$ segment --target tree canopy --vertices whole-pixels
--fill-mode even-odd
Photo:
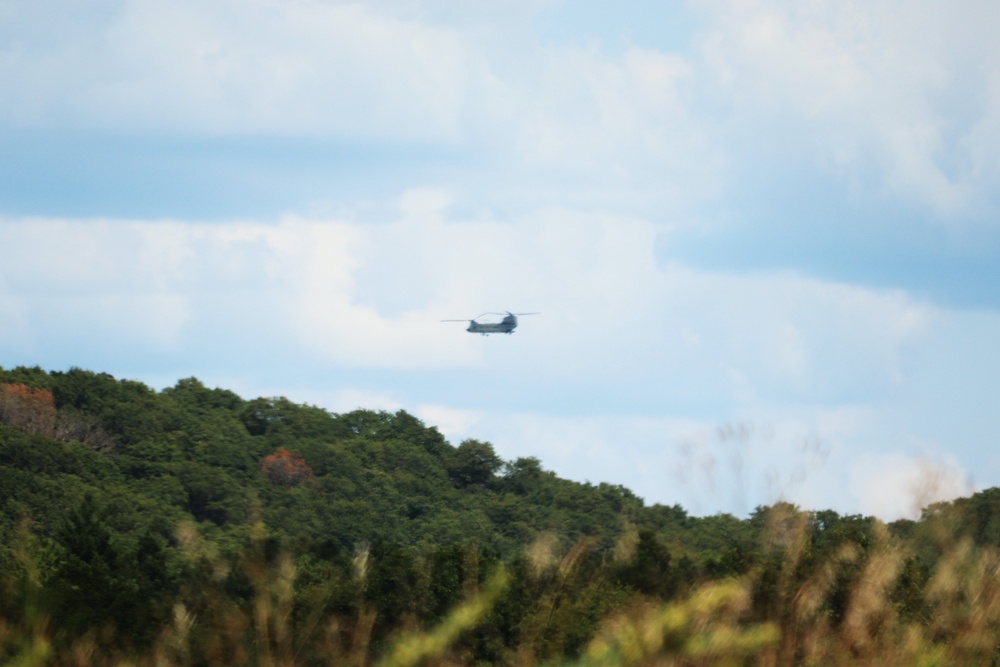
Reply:
[[[269,605],[287,605],[287,619],[300,632],[312,632],[321,616],[356,619],[337,633],[343,648],[363,634],[366,650],[377,655],[405,628],[442,622],[475,591],[495,588],[489,612],[458,643],[471,662],[508,663],[526,646],[539,661],[582,654],[608,616],[630,608],[628,600],[673,601],[712,581],[751,581],[747,621],[787,618],[790,595],[825,581],[815,606],[833,626],[851,620],[853,591],[868,582],[871,560],[895,553],[886,595],[899,619],[929,624],[934,572],[950,553],[940,537],[942,525],[978,549],[1000,548],[999,489],[927,508],[921,520],[884,525],[871,517],[839,515],[832,511],[803,512],[787,503],[759,508],[743,520],[726,514],[695,518],[679,506],[649,506],[623,486],[574,482],[560,478],[532,457],[504,461],[489,443],[471,439],[452,446],[436,428],[407,413],[361,410],[338,414],[278,397],[245,398],[188,377],[159,392],[137,382],[75,368],[61,373],[21,367],[0,373],[0,627],[24,627],[24,642],[46,617],[58,626],[53,645],[69,646],[87,636],[113,650],[138,650],[158,640],[182,608],[201,620],[191,628],[206,653],[192,663],[239,662],[244,639],[232,635],[232,613],[242,608],[252,618],[265,590]],[[0,636],[0,657],[21,656],[16,632]],[[126,636],[96,631],[108,627],[131,628]]]

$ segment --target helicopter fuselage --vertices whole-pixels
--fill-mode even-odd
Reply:
[[[507,310],[506,314],[494,312],[486,313],[478,317],[491,316],[487,319],[495,319],[492,316],[503,316],[499,322],[494,321],[480,322],[476,319],[466,320],[441,320],[444,322],[468,322],[467,332],[485,335],[497,333],[512,334],[518,325],[518,315],[533,315],[539,313],[521,313],[515,314]]]
[[[494,333],[504,333],[508,334],[512,333],[517,326],[517,317],[509,313],[500,323],[480,323],[475,320],[471,320],[469,325],[466,330],[471,333],[479,333],[483,335]]]

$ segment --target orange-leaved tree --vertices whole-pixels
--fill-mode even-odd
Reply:
[[[260,461],[260,468],[265,477],[274,484],[282,486],[294,486],[304,481],[315,478],[314,472],[305,462],[302,456],[289,452],[283,448],[279,449],[265,457]]]
[[[56,420],[56,406],[52,391],[45,389],[32,389],[23,384],[0,384],[0,422],[19,428],[30,434],[50,436],[54,435]]]

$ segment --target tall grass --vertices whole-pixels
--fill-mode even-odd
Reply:
[[[500,661],[509,665],[613,666],[802,665],[987,665],[1000,663],[1000,552],[955,534],[947,517],[930,518],[922,525],[932,547],[921,576],[913,543],[894,536],[878,522],[867,545],[844,540],[819,562],[812,558],[810,516],[785,505],[772,510],[757,564],[744,575],[719,581],[688,582],[684,593],[669,602],[640,596],[625,597],[605,614],[582,649],[566,656],[542,649],[555,620],[601,583],[583,576],[582,562],[592,546],[584,541],[559,555],[551,539],[529,549],[527,576],[546,581],[518,637]],[[33,666],[47,665],[164,667],[202,665],[413,667],[420,665],[472,665],[475,659],[461,642],[486,620],[512,582],[511,574],[499,567],[481,586],[468,585],[466,598],[431,626],[405,619],[383,644],[372,642],[377,610],[362,601],[370,555],[365,548],[354,554],[352,582],[358,601],[349,616],[325,613],[322,587],[297,611],[298,564],[290,554],[265,557],[263,525],[252,527],[250,547],[237,564],[252,589],[250,605],[236,605],[220,588],[231,566],[190,524],[179,527],[178,538],[186,557],[206,575],[181,594],[154,643],[144,651],[107,650],[106,632],[128,633],[128,628],[97,628],[69,641],[51,626],[40,601],[43,593],[30,527],[25,523],[18,534],[13,569],[3,574],[2,591],[13,613],[0,620],[0,656],[4,665]]]

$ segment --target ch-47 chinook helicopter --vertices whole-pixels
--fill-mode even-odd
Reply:
[[[441,320],[444,322],[468,322],[469,325],[466,330],[471,333],[478,333],[484,335],[495,333],[499,333],[512,334],[518,325],[518,316],[533,315],[539,313],[519,313],[515,314],[508,311],[505,313],[485,313],[473,319],[469,319]],[[480,322],[477,320],[488,315],[494,315],[503,316],[502,320],[498,322]]]

